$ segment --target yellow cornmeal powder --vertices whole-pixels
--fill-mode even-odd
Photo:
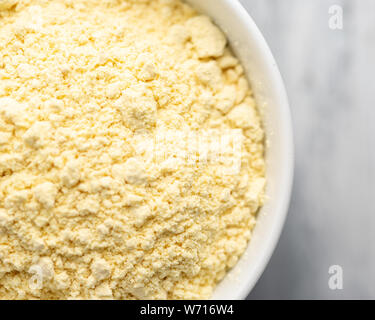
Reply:
[[[226,38],[208,17],[199,15],[188,5],[178,0],[54,0],[0,0],[0,299],[194,299],[209,298],[215,286],[236,263],[250,240],[257,211],[262,204],[265,175],[263,132],[260,119],[242,67],[227,47]],[[191,146],[180,144],[190,137],[202,137],[204,133],[214,140],[216,135],[235,133],[237,138],[223,148],[225,154],[235,142],[241,146],[233,155],[239,157],[238,170],[231,171],[225,157],[210,155],[202,160],[203,148],[189,150],[197,157],[178,157]]]

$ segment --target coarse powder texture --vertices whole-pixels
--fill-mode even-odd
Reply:
[[[215,286],[236,263],[250,240],[258,209],[263,204],[265,179],[264,136],[260,118],[242,67],[228,48],[226,38],[208,17],[200,15],[188,5],[178,0],[54,0],[0,0],[0,299],[204,299],[210,297]],[[240,157],[238,172],[227,172],[228,164],[210,155],[205,161],[183,160],[177,156],[184,150],[182,132],[196,133],[197,137],[205,133],[239,132],[241,151],[234,154]],[[168,137],[156,145],[150,157],[148,146],[156,137]],[[200,156],[203,151],[198,149],[193,154]]]

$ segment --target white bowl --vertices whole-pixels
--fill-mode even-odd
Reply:
[[[267,144],[266,150],[267,172],[267,200],[259,215],[252,239],[246,251],[238,263],[228,274],[217,287],[212,298],[221,300],[228,299],[245,299],[256,283],[267,265],[279,239],[288,210],[293,180],[293,141],[291,119],[287,96],[278,68],[270,50],[258,28],[241,4],[236,0],[185,0],[199,11],[208,15],[216,22],[227,35],[233,50],[244,66],[253,89],[259,108],[263,115]]]

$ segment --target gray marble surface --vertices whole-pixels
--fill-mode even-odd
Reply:
[[[375,0],[241,0],[262,31],[274,54],[284,78],[290,99],[294,125],[296,149],[296,166],[294,192],[287,222],[279,244],[267,269],[248,299],[340,299],[345,298],[362,299],[375,298],[375,253],[374,249],[375,231],[374,179],[375,153],[374,145],[375,135]],[[340,265],[343,269],[344,290],[331,291],[328,285],[328,270],[331,265]],[[341,5],[343,9],[344,30],[333,30],[328,27],[330,5]]]

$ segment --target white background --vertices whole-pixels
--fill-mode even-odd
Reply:
[[[375,189],[375,23],[375,0],[241,0],[263,33],[273,52],[284,77],[291,104],[294,125],[296,149],[296,172],[294,190],[289,216],[279,245],[266,271],[249,298],[254,299],[307,299],[375,298]],[[331,265],[341,265],[344,272],[344,288],[340,291],[331,291],[328,286],[328,270]],[[328,26],[330,5],[342,5],[344,12],[344,30],[331,30]]]

